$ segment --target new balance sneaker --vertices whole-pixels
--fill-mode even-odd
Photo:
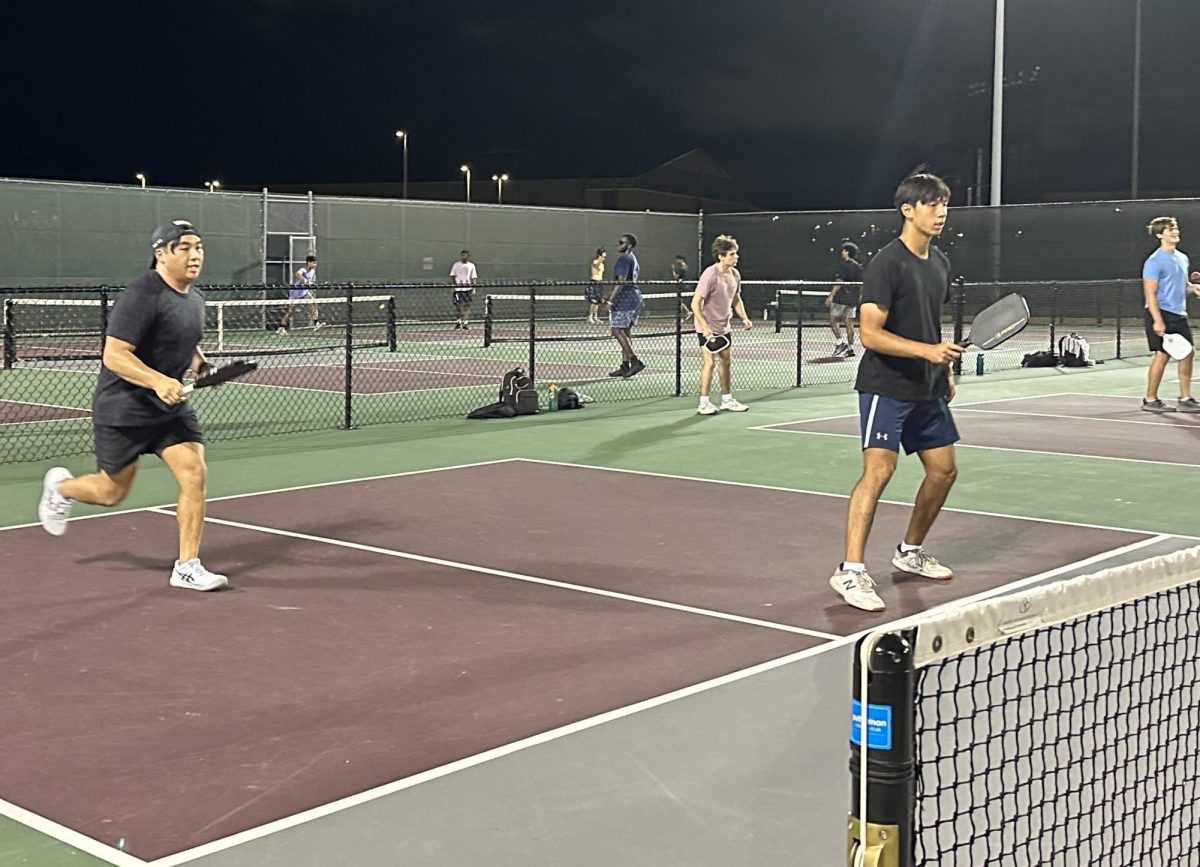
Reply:
[[[843,352],[842,357],[846,358],[855,357],[856,353],[852,346],[847,346]]]
[[[898,547],[893,554],[892,565],[899,570],[932,579],[945,580],[953,578],[953,572],[921,549],[917,549],[906,552],[901,552]]]
[[[173,587],[203,591],[217,590],[228,585],[228,580],[226,576],[210,572],[197,557],[181,563],[176,561],[171,575],[169,584]]]
[[[1141,409],[1148,412],[1159,413],[1164,413],[1175,412],[1177,409],[1166,404],[1160,399],[1151,400],[1143,399]]]
[[[721,411],[744,412],[748,410],[748,407],[735,399],[731,399],[727,401],[723,400],[720,407]]]
[[[1200,403],[1193,397],[1179,398],[1178,402],[1178,411],[1186,413],[1200,413]]]
[[[630,362],[629,366],[624,376],[628,378],[633,376],[645,369],[645,364],[638,358],[634,357]]]
[[[625,361],[622,361],[617,369],[607,374],[610,377],[626,377],[628,375],[629,366],[629,362]]]
[[[832,357],[842,357],[845,352],[849,349],[848,345],[842,342],[836,343],[832,353],[831,352]]]
[[[830,586],[840,595],[847,604],[865,611],[882,611],[885,607],[884,603],[875,591],[876,584],[867,571],[859,572],[838,568],[829,579]]]
[[[697,414],[704,415],[711,415],[719,413],[718,407],[710,402],[708,402],[699,406],[697,410]]]
[[[61,536],[66,532],[72,501],[58,494],[57,487],[63,481],[74,477],[67,469],[62,467],[53,467],[44,476],[42,493],[38,509],[39,520],[46,531],[52,535]]]

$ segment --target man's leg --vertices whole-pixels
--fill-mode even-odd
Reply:
[[[842,339],[839,320],[835,318],[831,317],[830,322],[830,326],[835,339],[835,343],[840,345]]]
[[[710,393],[714,368],[714,355],[706,349],[701,347],[702,363],[699,379],[699,404],[698,413],[707,415],[716,413],[717,409],[711,402]]]
[[[85,503],[110,507],[115,506],[124,500],[130,490],[137,471],[137,460],[111,475],[102,470],[95,473],[64,480],[58,487],[58,494],[63,497]]]
[[[1158,391],[1168,359],[1167,353],[1161,351],[1155,351],[1148,368],[1148,377],[1146,393],[1146,401],[1153,401],[1158,399]]]
[[[903,542],[910,546],[921,546],[940,511],[957,476],[955,450],[953,444],[924,451],[918,453],[925,469],[925,477],[918,491]]]
[[[847,337],[846,341],[849,346],[853,346],[855,341],[855,332],[853,318],[849,317],[844,321]]]
[[[179,486],[179,494],[176,511],[179,533],[179,559],[181,563],[198,557],[206,508],[206,469],[203,443],[185,442],[169,446],[162,451],[160,456],[171,471]]]
[[[1179,398],[1184,399],[1191,397],[1191,383],[1193,366],[1194,352],[1177,363],[1177,368],[1179,379]]]
[[[865,557],[865,547],[873,522],[879,499],[895,471],[898,459],[898,452],[882,448],[868,448],[863,450],[863,472],[852,491],[848,505],[845,556],[845,562],[862,563]]]

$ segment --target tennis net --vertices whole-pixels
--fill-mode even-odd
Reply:
[[[348,340],[357,347],[395,347],[397,330],[394,298],[389,294],[287,300],[245,298],[205,301],[205,334],[200,348],[211,357],[304,353],[343,347]],[[14,297],[4,300],[3,331],[4,368],[10,368],[22,362],[85,360],[100,359],[112,302],[106,298],[70,298]]]
[[[589,321],[590,304],[582,295],[525,294],[490,294],[484,297],[484,346],[497,343],[557,341],[611,340],[607,306],[601,305],[597,310],[597,321]],[[634,339],[675,333],[680,326],[685,331],[693,331],[690,320],[690,310],[685,309],[691,296],[682,292],[643,293],[644,307],[631,334]]]
[[[858,817],[867,815],[865,863],[912,865],[1106,865],[1195,864],[1200,843],[1200,779],[1200,548],[1195,548],[985,601],[940,609],[863,638],[856,660],[851,748],[855,791],[851,819],[850,864],[856,864],[856,840],[863,839]],[[867,694],[867,750],[861,750],[861,695]]]

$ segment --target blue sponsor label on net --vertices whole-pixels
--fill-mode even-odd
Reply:
[[[868,706],[867,725],[867,749],[888,750],[892,749],[892,707],[872,704]],[[861,702],[856,699],[852,699],[852,721],[850,737],[851,742],[861,746],[862,715]]]

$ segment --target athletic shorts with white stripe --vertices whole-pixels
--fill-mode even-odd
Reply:
[[[859,396],[861,448],[883,448],[898,452],[901,446],[910,454],[950,445],[961,439],[947,402],[944,398],[920,401],[904,401],[889,397],[860,391]]]

